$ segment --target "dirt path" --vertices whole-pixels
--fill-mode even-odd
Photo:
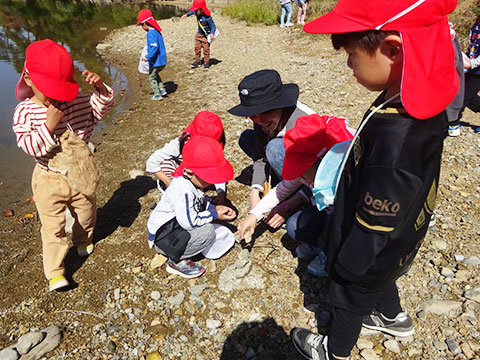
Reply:
[[[193,39],[196,29],[194,18],[160,21],[168,51],[168,65],[161,75],[170,93],[162,102],[152,102],[147,78],[136,71],[138,57],[145,40],[145,32],[133,26],[114,32],[105,42],[113,46],[104,55],[124,70],[130,81],[128,92],[133,95],[133,102],[104,133],[96,137],[97,155],[104,172],[104,180],[98,193],[99,219],[96,251],[83,263],[72,255],[67,260],[78,288],[62,293],[47,293],[41,266],[41,248],[37,222],[20,221],[25,213],[34,212],[34,205],[28,204],[17,210],[16,218],[0,218],[0,269],[2,274],[0,308],[0,348],[11,345],[22,333],[54,324],[64,327],[64,341],[51,355],[64,359],[136,359],[158,350],[167,359],[298,359],[287,336],[291,328],[297,326],[315,326],[314,308],[320,316],[319,322],[324,321],[327,308],[323,300],[324,280],[314,278],[305,272],[306,265],[291,255],[295,245],[280,231],[273,234],[267,231],[257,239],[249,257],[252,263],[250,284],[227,293],[222,282],[222,271],[236,261],[241,252],[239,245],[213,266],[206,259],[200,262],[209,269],[201,279],[190,281],[168,276],[163,267],[153,269],[150,263],[155,254],[147,245],[145,228],[151,205],[160,198],[150,177],[130,178],[130,170],[143,170],[146,159],[155,150],[180,133],[200,110],[211,110],[223,120],[227,138],[226,153],[238,176],[249,162],[236,143],[239,133],[251,125],[249,121],[229,115],[226,110],[238,103],[237,85],[244,76],[259,69],[272,68],[278,70],[285,83],[296,82],[301,88],[300,100],[320,113],[347,118],[355,128],[364,111],[375,97],[357,84],[345,64],[345,54],[332,50],[329,38],[306,36],[299,28],[281,29],[275,26],[248,26],[214,13],[214,19],[221,33],[212,47],[211,55],[215,63],[208,71],[188,67],[193,59]],[[414,318],[417,334],[402,341],[373,333],[363,333],[355,351],[366,358],[405,359],[446,359],[479,356],[480,336],[478,330],[479,299],[470,290],[480,288],[479,265],[480,166],[479,161],[480,137],[467,125],[480,126],[479,118],[467,111],[461,137],[446,139],[436,225],[430,232],[411,272],[400,280],[402,302]],[[229,183],[229,196],[239,211],[240,220],[246,213],[248,187],[237,181]],[[75,313],[58,313],[59,309],[87,311],[98,316]],[[452,310],[445,310],[448,303]]]

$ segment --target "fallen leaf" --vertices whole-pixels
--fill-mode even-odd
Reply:
[[[9,209],[4,210],[2,214],[2,216],[6,217],[10,217],[14,216],[14,213],[12,209],[8,208]]]
[[[29,219],[31,219],[35,217],[35,215],[30,213],[28,213],[24,215],[24,218]]]

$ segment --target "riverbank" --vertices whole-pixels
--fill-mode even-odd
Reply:
[[[169,275],[153,261],[155,252],[147,248],[145,228],[151,205],[160,197],[150,176],[131,178],[130,171],[144,169],[145,161],[152,152],[180,133],[200,110],[210,110],[222,117],[227,139],[225,152],[238,177],[250,163],[235,141],[252,122],[229,115],[226,110],[239,102],[237,84],[246,75],[262,68],[275,68],[285,83],[296,82],[301,89],[300,100],[320,113],[348,118],[354,127],[376,95],[368,92],[356,83],[345,63],[345,54],[333,51],[328,37],[304,35],[299,28],[280,29],[276,26],[247,26],[214,12],[213,16],[221,34],[212,46],[213,65],[206,71],[188,67],[193,60],[193,40],[196,29],[195,19],[176,18],[160,21],[166,43],[169,64],[161,74],[170,94],[160,102],[151,101],[148,79],[136,71],[138,57],[145,40],[145,32],[134,26],[115,31],[104,41],[111,46],[103,55],[122,69],[129,79],[128,91],[133,97],[131,103],[112,125],[94,139],[104,176],[98,194],[98,226],[96,251],[84,262],[70,253],[66,263],[79,287],[64,293],[48,293],[41,266],[41,249],[38,222],[23,219],[26,213],[34,213],[34,204],[26,204],[17,210],[16,218],[0,218],[0,269],[2,274],[0,308],[0,349],[13,344],[18,337],[31,330],[59,324],[64,330],[63,342],[48,355],[64,359],[137,359],[157,351],[167,359],[300,359],[287,337],[292,327],[299,326],[315,328],[315,309],[319,324],[325,323],[328,309],[323,298],[325,280],[312,277],[305,272],[307,264],[293,257],[294,244],[280,231],[275,233],[265,232],[256,239],[250,252],[244,253],[239,243],[225,256],[214,263],[201,259],[208,272],[200,278],[190,281]],[[479,156],[480,138],[470,127],[480,126],[478,117],[466,110],[461,137],[446,139],[437,208],[437,225],[430,231],[410,272],[399,281],[403,305],[413,316],[416,332],[414,336],[401,340],[371,332],[363,332],[354,353],[368,359],[428,359],[475,358],[480,356],[480,336],[478,329],[480,274],[479,224],[480,212]],[[246,214],[248,186],[237,180],[229,182],[228,195],[239,211],[239,220]],[[226,282],[225,277],[240,256],[250,265],[248,276]]]

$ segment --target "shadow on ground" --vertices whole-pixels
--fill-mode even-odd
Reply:
[[[220,360],[260,359],[267,360],[276,360],[281,359],[298,360],[303,359],[294,348],[289,336],[282,327],[276,323],[275,319],[270,317],[261,322],[255,322],[241,323],[228,337],[224,344]]]

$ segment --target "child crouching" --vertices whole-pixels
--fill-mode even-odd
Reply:
[[[169,273],[176,274],[186,278],[193,278],[201,276],[205,271],[203,267],[193,262],[191,258],[206,249],[215,240],[214,220],[233,220],[236,215],[232,209],[226,206],[213,204],[204,193],[204,189],[212,184],[226,182],[232,179],[234,175],[232,166],[224,157],[223,150],[221,144],[213,138],[201,136],[194,136],[185,145],[182,152],[183,160],[176,172],[174,178],[150,216],[147,226],[149,246],[168,257],[167,269]]]

